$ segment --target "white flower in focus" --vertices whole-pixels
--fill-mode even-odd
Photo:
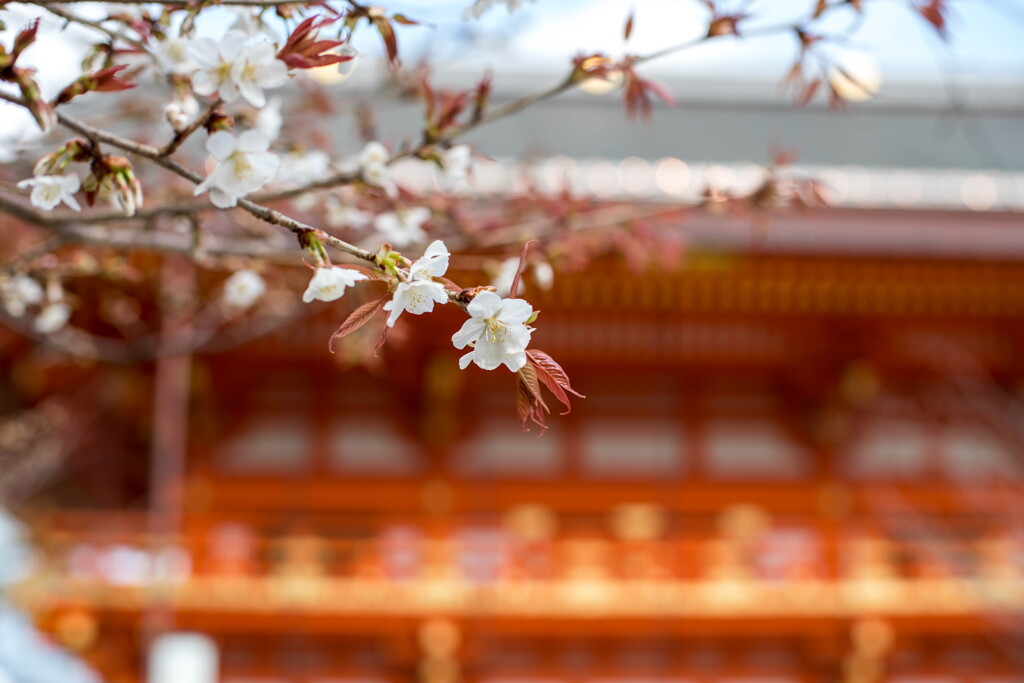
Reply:
[[[252,270],[244,269],[234,273],[224,282],[223,299],[230,306],[242,309],[246,309],[252,306],[266,292],[266,286],[262,277]]]
[[[524,324],[533,316],[532,305],[521,299],[503,299],[493,292],[483,290],[469,303],[468,312],[472,316],[451,339],[457,349],[472,347],[472,351],[461,357],[459,362],[460,368],[465,369],[472,361],[485,370],[492,370],[504,364],[513,372],[517,372],[528,362],[525,351],[533,331]]]
[[[472,161],[472,151],[468,144],[460,144],[446,150],[442,157],[442,162],[444,174],[444,178],[449,187],[453,186],[467,178],[469,169]]]
[[[194,194],[198,195],[208,190],[212,203],[222,209],[236,206],[238,198],[256,190],[272,179],[277,171],[280,161],[277,156],[267,151],[270,141],[256,130],[249,130],[237,137],[225,131],[217,131],[207,139],[207,150],[219,163],[206,179],[195,188]]]
[[[282,182],[289,182],[301,187],[326,178],[330,171],[330,158],[323,151],[313,150],[302,153],[294,152],[289,154],[283,158],[278,178]]]
[[[191,41],[185,38],[177,37],[169,37],[160,43],[155,52],[155,56],[160,68],[164,73],[178,75],[190,75],[199,67],[192,58],[190,52]]]
[[[288,77],[288,69],[284,62],[277,58],[274,46],[266,41],[260,41],[247,47],[244,51],[241,59],[235,62],[232,69],[231,76],[243,97],[254,107],[261,108],[267,103],[262,89],[277,87],[284,84]]]
[[[58,331],[66,325],[71,315],[71,308],[62,302],[55,302],[49,304],[44,308],[34,322],[34,327],[37,332],[44,334],[50,334]]]
[[[55,176],[49,175],[38,176],[20,181],[16,186],[20,189],[31,188],[30,201],[32,205],[47,211],[54,209],[57,205],[63,202],[76,211],[80,211],[81,207],[73,195],[80,187],[80,180],[76,174]]]
[[[232,30],[225,35],[219,43],[209,38],[199,38],[192,42],[188,50],[189,57],[196,63],[197,69],[192,78],[193,88],[197,94],[207,96],[217,93],[227,102],[232,102],[238,98],[240,94],[232,75],[235,63],[241,61],[245,44],[249,38],[244,32]]]
[[[233,102],[241,96],[255,107],[260,108],[267,104],[263,89],[281,86],[287,79],[287,66],[277,59],[273,44],[265,40],[252,41],[244,31],[230,30],[219,43],[207,38],[196,39],[189,47],[188,53],[198,66],[192,77],[192,84],[196,93],[202,95],[212,95],[216,92],[226,102]]]
[[[27,307],[41,303],[44,298],[44,291],[41,285],[34,279],[24,274],[17,274],[9,280],[0,285],[0,298],[6,310],[12,317],[19,318],[24,314]]]
[[[834,91],[841,99],[851,102],[862,102],[873,99],[881,89],[882,74],[878,63],[874,57],[868,53],[856,51],[848,51],[842,53],[827,69],[827,80]]]
[[[362,228],[367,226],[372,222],[374,217],[372,213],[357,208],[334,196],[328,196],[324,205],[326,223],[332,227],[341,227]]]
[[[421,227],[431,216],[430,210],[424,207],[416,207],[396,212],[388,212],[380,214],[374,219],[374,228],[392,245],[399,248],[412,244],[422,242],[427,239],[427,234]]]
[[[434,303],[445,303],[449,300],[442,283],[435,282],[432,278],[443,276],[448,267],[450,255],[443,241],[437,240],[428,246],[423,255],[410,266],[408,280],[398,284],[391,300],[384,304],[383,309],[391,312],[386,323],[392,328],[403,311],[418,315],[433,311]]]
[[[317,268],[303,296],[303,301],[308,303],[314,300],[331,301],[338,299],[343,295],[346,287],[353,286],[356,282],[368,279],[366,275],[355,270],[332,266],[324,266]]]

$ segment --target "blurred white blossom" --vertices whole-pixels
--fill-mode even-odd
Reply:
[[[387,212],[377,215],[374,221],[374,227],[386,241],[398,248],[425,241],[428,235],[422,228],[423,224],[430,218],[431,214],[430,210],[424,207],[415,207],[394,212]]]
[[[243,269],[232,274],[224,283],[223,296],[225,302],[230,306],[246,310],[258,301],[266,291],[266,286],[262,277],[257,273],[251,270]]]
[[[34,322],[34,328],[38,333],[45,334],[51,334],[57,332],[65,326],[70,318],[71,314],[71,310],[69,306],[62,302],[53,302],[44,307]]]
[[[25,312],[27,307],[41,303],[44,297],[43,287],[34,279],[24,274],[18,274],[0,284],[0,299],[8,313],[13,317],[20,318]]]

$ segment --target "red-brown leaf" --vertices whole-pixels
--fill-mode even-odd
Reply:
[[[378,19],[373,22],[375,25],[384,43],[389,63],[393,67],[397,67],[399,63],[398,56],[398,51],[397,38],[392,26],[386,19]]]
[[[928,1],[915,7],[920,15],[929,23],[933,26],[942,39],[947,39],[946,22],[946,8],[945,0],[928,0]]]
[[[420,22],[407,17],[403,14],[399,13],[392,16],[392,20],[399,23],[399,24],[411,26],[419,25]]]
[[[628,17],[624,27],[624,40],[628,41],[631,36],[634,26],[634,20],[635,12],[631,12]]]
[[[509,298],[515,298],[517,294],[522,272],[525,266],[527,254],[529,249],[538,240],[529,240],[523,246],[517,270],[513,279],[510,289]]]
[[[550,412],[541,396],[537,370],[529,363],[517,372],[516,409],[524,431],[529,431],[527,424],[528,420],[541,427],[542,433],[547,428],[543,414]]]
[[[568,393],[581,398],[586,398],[571,388],[569,378],[560,365],[544,352],[536,349],[527,349],[526,353],[530,364],[534,367],[538,378],[567,409],[563,414],[571,413],[571,404]]]
[[[332,336],[329,342],[329,348],[332,353],[334,352],[333,347],[334,340],[348,335],[364,326],[391,296],[390,293],[375,301],[368,302],[356,308],[345,320]]]

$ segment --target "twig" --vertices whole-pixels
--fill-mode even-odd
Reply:
[[[96,128],[62,113],[58,112],[57,119],[60,124],[96,143],[102,142],[150,160],[181,177],[197,185],[203,180],[203,176],[171,159],[162,156],[160,149],[125,138]],[[360,259],[373,263],[375,255],[371,252],[360,248],[270,208],[246,199],[238,199],[238,207],[268,223],[279,226],[299,236],[308,233],[316,233],[319,239],[338,250]],[[0,99],[25,107],[27,103],[19,97],[6,93],[0,92]]]
[[[222,98],[217,98],[207,106],[207,107],[198,117],[187,126],[180,131],[176,132],[174,136],[160,151],[160,156],[164,157],[168,157],[172,154],[199,128],[207,123],[212,115],[223,102]]]
[[[52,14],[62,18],[69,22],[78,24],[92,29],[102,33],[114,40],[121,40],[136,47],[145,52],[148,56],[154,56],[151,50],[143,41],[131,37],[103,26],[101,22],[87,19],[68,12],[59,5],[45,2],[32,3],[46,10]]]

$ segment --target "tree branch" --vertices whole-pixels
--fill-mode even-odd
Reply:
[[[160,149],[131,140],[99,129],[57,111],[57,119],[60,124],[95,143],[102,142],[150,160],[181,177],[197,185],[204,179],[201,175],[173,160],[163,156]],[[338,250],[360,259],[373,263],[375,254],[337,238],[273,209],[246,199],[238,199],[238,207],[263,221],[283,228],[298,236],[306,233],[315,232],[322,241]],[[27,103],[19,97],[6,93],[0,92],[0,99],[25,107]]]

